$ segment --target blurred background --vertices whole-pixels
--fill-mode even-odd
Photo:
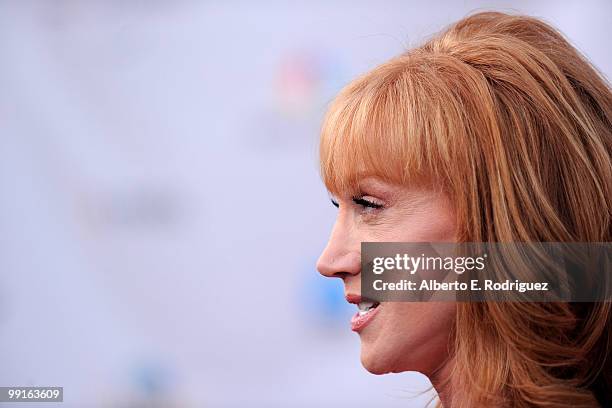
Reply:
[[[557,26],[608,76],[612,70],[609,44],[612,9],[611,1],[378,1],[241,2],[183,1],[0,1],[0,386],[64,386],[64,403],[44,406],[101,407],[424,407],[431,398],[428,379],[416,373],[374,377],[360,367],[358,337],[350,331],[348,322],[355,309],[343,303],[341,282],[328,282],[316,273],[314,264],[327,239],[336,214],[319,179],[316,154],[318,130],[323,113],[334,94],[351,79],[471,12],[485,8],[521,12],[541,17]]]

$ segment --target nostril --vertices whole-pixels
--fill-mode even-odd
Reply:
[[[339,278],[343,280],[344,280],[349,277],[353,275],[355,275],[354,274],[347,272],[336,272],[336,273],[332,275],[332,277]]]

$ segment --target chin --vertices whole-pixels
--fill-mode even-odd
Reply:
[[[427,355],[422,355],[423,350],[416,350],[399,345],[396,347],[386,344],[384,346],[380,345],[370,344],[362,341],[360,357],[362,366],[370,373],[376,375],[380,375],[392,373],[399,373],[409,371],[419,372],[426,375],[432,371],[435,367],[429,367],[430,363],[437,360],[435,354]],[[423,358],[412,358],[414,351]]]
[[[381,375],[391,373],[392,371],[384,362],[368,356],[364,356],[362,352],[361,360],[362,366],[370,373],[376,375]]]
[[[367,346],[362,343],[361,350],[361,356],[360,356],[362,365],[369,373],[376,375],[381,375],[385,374],[406,371],[406,368],[400,369],[397,366],[397,362],[398,358],[388,354],[390,353],[376,350],[372,350],[372,346]]]

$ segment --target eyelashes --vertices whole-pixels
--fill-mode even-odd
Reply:
[[[364,196],[358,197],[360,196],[357,196],[352,198],[353,203],[364,208],[365,209],[379,209],[383,208],[383,204],[378,203],[371,200],[364,198]],[[333,205],[337,208],[339,208],[339,202],[332,198],[331,201],[332,205]]]
[[[370,200],[366,199],[362,196],[363,197],[353,197],[352,200],[354,203],[365,208],[374,209],[379,209],[383,207],[383,205]]]

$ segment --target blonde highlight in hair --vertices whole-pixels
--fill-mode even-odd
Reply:
[[[545,241],[550,242],[611,242],[612,180],[612,96],[609,83],[559,32],[537,18],[484,11],[457,22],[422,45],[383,64],[348,85],[333,102],[322,126],[320,153],[322,177],[328,189],[335,193],[357,188],[360,177],[372,174],[400,185],[427,179],[442,185],[455,205],[460,241],[489,242]],[[609,302],[575,304],[561,303],[459,303],[455,330],[453,386],[459,391],[454,406],[572,407],[610,406],[612,364],[608,352],[611,340]]]

